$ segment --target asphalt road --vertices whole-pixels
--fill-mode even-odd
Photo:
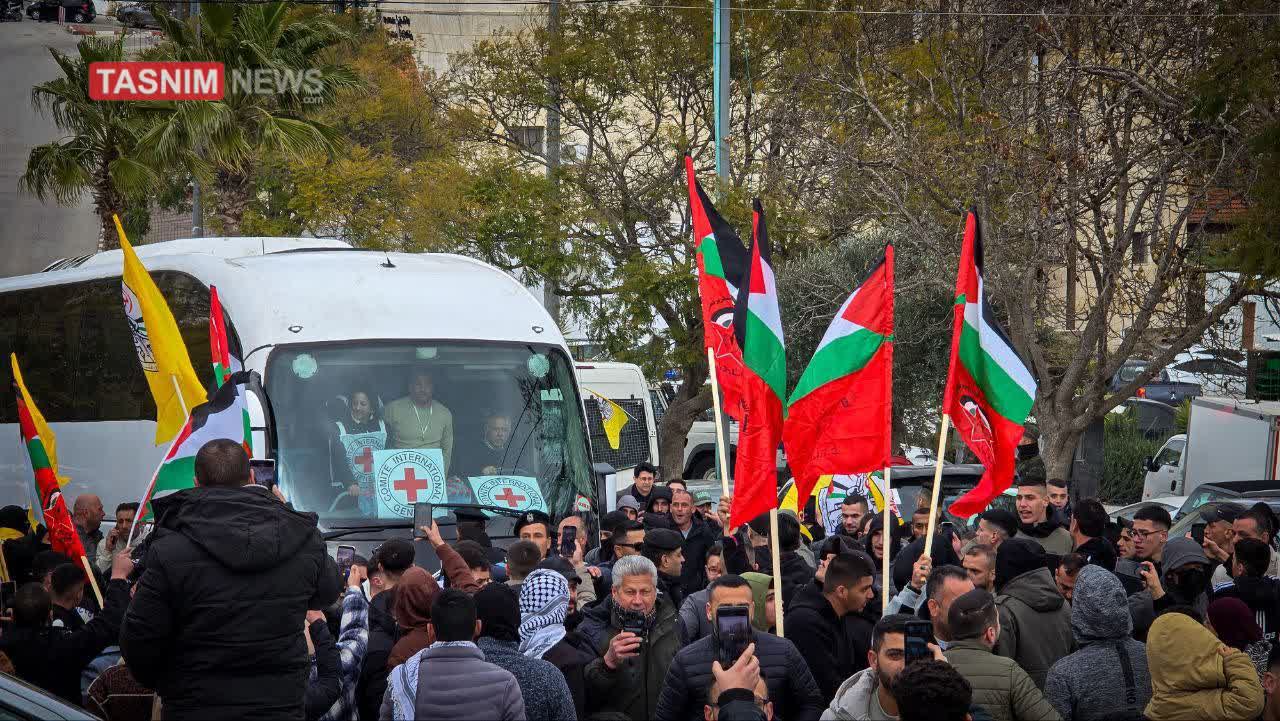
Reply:
[[[57,258],[86,254],[95,251],[98,234],[98,225],[87,193],[78,205],[69,207],[59,206],[52,202],[44,203],[18,190],[18,180],[23,173],[30,150],[37,145],[56,139],[60,135],[51,120],[35,112],[30,101],[32,87],[61,74],[47,48],[51,46],[63,52],[74,53],[78,38],[55,23],[38,23],[25,18],[22,22],[0,23],[0,220],[0,277],[37,272]],[[105,18],[99,17],[98,24],[111,23]]]

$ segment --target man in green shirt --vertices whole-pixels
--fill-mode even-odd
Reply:
[[[438,449],[442,451],[445,473],[449,470],[454,440],[452,415],[448,408],[433,399],[434,383],[432,375],[426,371],[416,371],[411,378],[408,396],[393,401],[385,407],[384,418],[388,431],[388,448]]]

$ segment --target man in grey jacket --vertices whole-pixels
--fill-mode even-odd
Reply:
[[[1070,607],[1060,593],[1045,564],[1045,551],[1036,541],[1015,538],[1002,543],[997,552],[996,583],[1001,632],[995,650],[996,654],[1012,659],[1043,689],[1049,667],[1072,651],[1073,642],[1070,621]]]
[[[527,721],[519,685],[511,673],[485,661],[484,655],[474,642],[480,631],[474,600],[460,589],[447,589],[439,594],[432,603],[430,626],[436,642],[393,670],[388,677],[388,685],[378,717],[384,721],[408,721],[414,719],[492,719],[496,721]]]
[[[822,721],[897,721],[898,705],[892,691],[893,684],[905,665],[905,625],[915,617],[905,614],[893,614],[881,618],[873,629],[868,661],[869,666],[853,675],[840,686],[830,705],[821,716]],[[935,651],[935,658],[942,659],[939,651]]]
[[[1117,577],[1097,565],[1087,565],[1079,572],[1074,590],[1071,614],[1072,632],[1081,649],[1054,664],[1047,677],[1045,695],[1065,721],[1101,721],[1105,719],[1140,718],[1152,694],[1151,682],[1145,646],[1131,637],[1132,623],[1123,586]]]

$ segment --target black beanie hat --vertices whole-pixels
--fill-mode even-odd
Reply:
[[[519,641],[518,629],[521,621],[518,598],[515,592],[507,585],[495,582],[487,584],[473,596],[476,605],[477,619],[481,621],[481,637],[490,637],[500,641]]]
[[[997,591],[1000,591],[1007,582],[1018,576],[1038,568],[1047,568],[1045,550],[1040,544],[1032,540],[1019,538],[1005,540],[999,547],[996,556],[996,571],[995,582]]]

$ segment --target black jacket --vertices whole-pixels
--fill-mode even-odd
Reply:
[[[750,562],[741,535],[722,537],[724,566],[726,573],[737,574],[753,571],[772,576],[772,562],[769,546],[762,546],[754,549],[754,566]],[[789,609],[793,599],[800,588],[814,581],[815,570],[795,551],[783,551],[780,555],[782,578],[782,593],[784,609]]]
[[[681,576],[682,587],[687,595],[703,589],[707,584],[705,569],[705,563],[708,551],[720,540],[718,527],[714,528],[701,519],[695,516],[688,534],[685,538],[683,547],[684,563]]]
[[[844,681],[867,665],[866,653],[870,645],[871,624],[858,614],[849,614],[844,618],[838,618],[816,582],[805,585],[797,591],[792,603],[786,610],[785,620],[787,637],[793,642],[807,661],[824,699],[831,699]]]
[[[565,679],[571,694],[578,719],[587,719],[584,674],[586,665],[595,659],[595,655],[580,648],[581,638],[576,632],[570,632],[567,636],[549,649],[543,654],[542,659],[551,663],[560,670]]]
[[[391,610],[394,606],[395,587],[375,595],[370,602],[368,641],[356,689],[356,701],[360,721],[377,721],[387,685],[387,664],[392,649],[401,636],[402,631],[394,619]]]
[[[784,721],[817,721],[827,705],[807,664],[794,643],[772,634],[755,631],[755,653],[760,665],[760,673],[766,682],[775,711],[775,718]],[[716,659],[715,640],[709,636],[686,646],[677,653],[668,671],[655,716],[658,721],[696,721],[703,718],[703,707],[714,678],[711,671],[712,662]]]
[[[682,605],[687,594],[680,577],[671,576],[659,571],[658,591],[677,609]]]
[[[1076,547],[1075,552],[1084,555],[1088,563],[1096,565],[1114,573],[1117,559],[1117,554],[1113,545],[1106,538],[1095,537]]]
[[[309,629],[315,653],[314,658],[316,677],[307,684],[305,695],[305,718],[309,721],[318,721],[333,705],[341,694],[341,664],[339,652],[325,621],[318,620],[310,624]]]
[[[1277,632],[1280,628],[1280,580],[1268,577],[1246,577],[1234,578],[1231,583],[1220,585],[1214,589],[1211,600],[1232,597],[1240,599],[1255,613],[1255,618],[1261,629],[1264,639],[1275,645],[1277,638]]]
[[[294,511],[257,486],[235,488],[192,488],[152,501],[158,519],[144,562],[144,569],[124,622],[120,640],[123,657],[138,682],[157,691],[164,701],[166,719],[213,715],[244,718],[300,718],[304,712],[304,694],[310,665],[301,626],[307,609],[322,610],[336,600],[341,584],[335,563],[327,554],[313,515]]]
[[[38,628],[19,626],[7,627],[0,638],[0,649],[13,663],[18,677],[57,695],[77,707],[82,702],[80,682],[81,671],[108,646],[114,644],[119,635],[121,620],[130,601],[128,581],[112,580],[103,588],[105,608],[79,630],[67,631],[46,625]]]

